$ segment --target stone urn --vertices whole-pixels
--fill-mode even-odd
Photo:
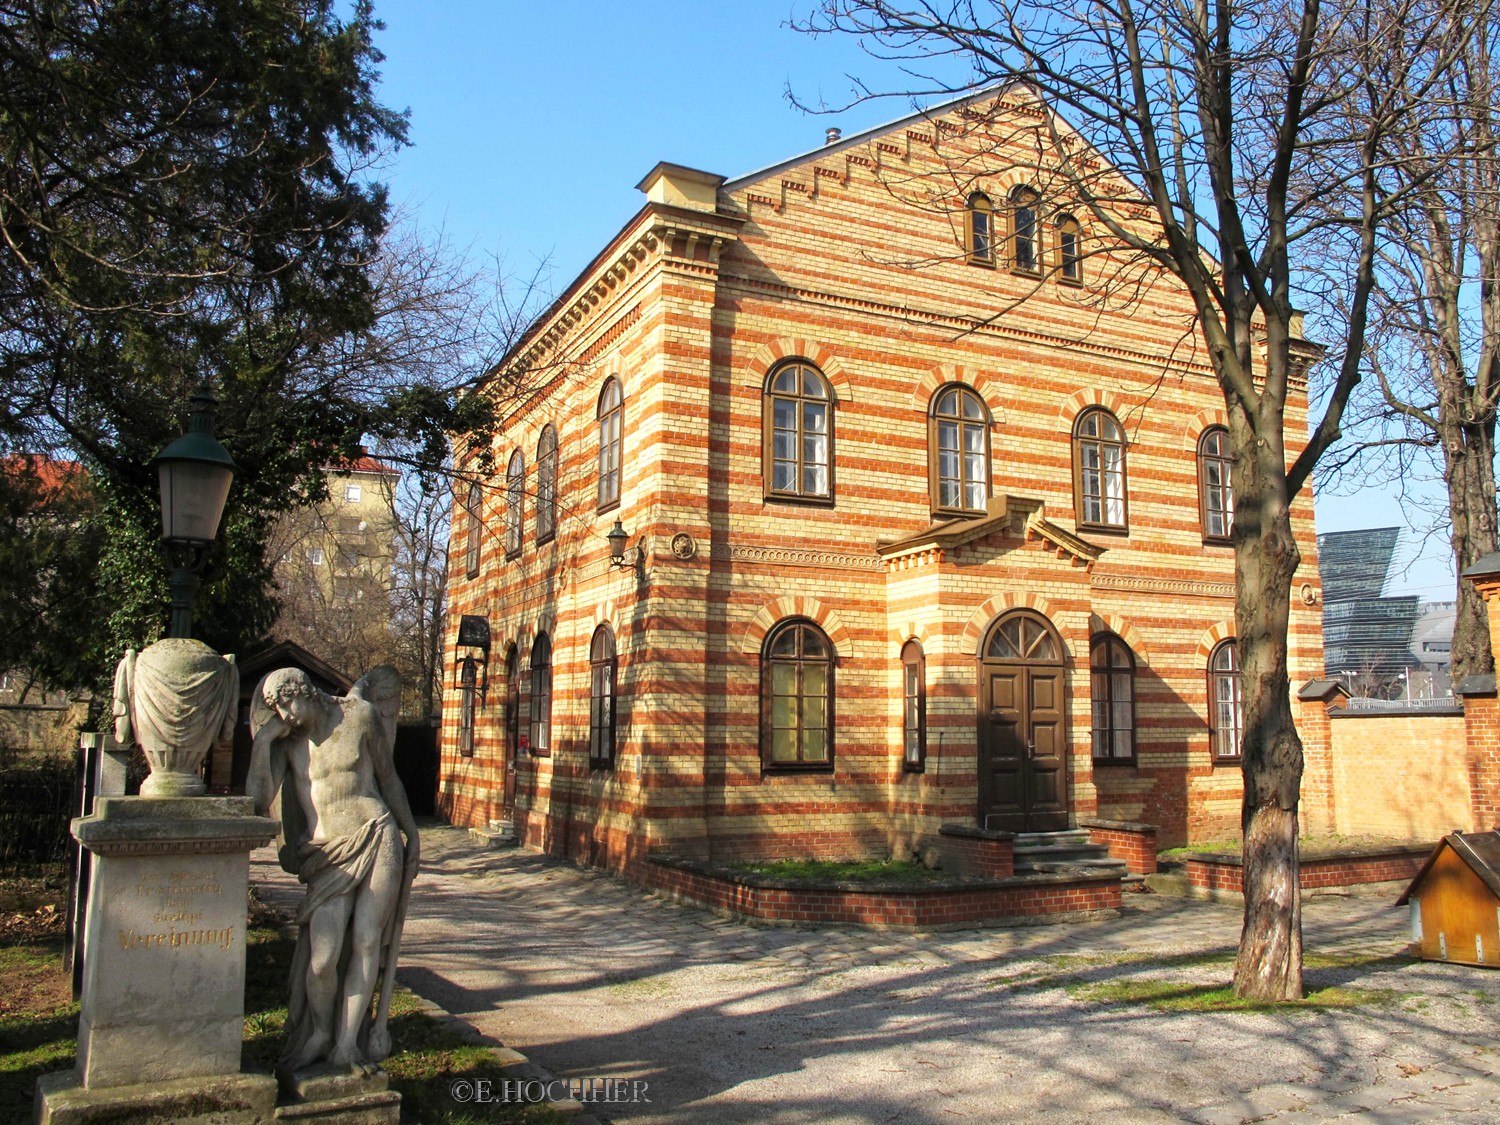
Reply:
[[[198,772],[207,749],[213,744],[226,745],[233,737],[239,693],[239,675],[233,657],[221,656],[202,642],[188,638],[167,638],[140,651],[128,650],[116,670],[113,710],[116,740],[125,745],[140,744],[152,770],[140,789],[142,797],[184,797],[205,795],[207,787]]]

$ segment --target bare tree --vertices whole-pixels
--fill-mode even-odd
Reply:
[[[442,648],[446,619],[446,586],[449,530],[451,525],[451,482],[446,473],[428,469],[405,473],[391,494],[391,517],[395,533],[391,593],[395,662],[403,681],[403,714],[410,719],[428,719],[438,714],[442,688]]]
[[[1368,363],[1372,393],[1354,402],[1370,423],[1353,428],[1362,439],[1351,457],[1333,462],[1335,474],[1352,464],[1362,473],[1383,462],[1394,476],[1426,468],[1445,485],[1447,535],[1458,573],[1500,546],[1494,461],[1497,406],[1500,402],[1500,156],[1496,152],[1500,30],[1487,3],[1453,8],[1434,3],[1424,17],[1442,25],[1443,36],[1427,45],[1428,57],[1415,54],[1408,35],[1371,43],[1366,65],[1368,88],[1359,93],[1356,109],[1388,90],[1421,86],[1427,96],[1379,138],[1386,182],[1406,188],[1405,201],[1383,230],[1379,245]],[[1451,665],[1455,677],[1494,672],[1486,612],[1475,588],[1459,578]],[[1442,81],[1433,89],[1427,73],[1443,66]]]
[[[1302,996],[1298,832],[1303,749],[1291,716],[1288,663],[1289,592],[1301,557],[1292,529],[1291,506],[1321,456],[1337,438],[1344,407],[1359,378],[1380,227],[1403,188],[1384,179],[1379,142],[1414,102],[1430,96],[1448,66],[1441,58],[1409,84],[1379,92],[1362,80],[1363,44],[1402,33],[1425,52],[1442,36],[1423,16],[1430,5],[1395,0],[1389,11],[1300,0],[914,0],[821,0],[805,29],[854,34],[878,58],[899,60],[910,81],[902,95],[921,98],[997,87],[1007,92],[984,127],[1013,133],[1016,97],[1029,93],[1039,101],[1038,122],[1048,142],[1036,166],[1105,236],[1104,254],[1125,266],[1175,279],[1197,313],[1191,334],[1204,347],[1225,399],[1232,454],[1237,635],[1244,687],[1243,814],[1245,913],[1234,984],[1240,996],[1282,1001]],[[1316,232],[1339,243],[1345,318],[1339,338],[1314,348],[1300,338],[1300,309],[1318,301],[1297,264],[1297,243]],[[1286,431],[1287,402],[1312,361],[1323,355],[1330,370],[1321,415],[1306,441]],[[1313,154],[1334,153],[1332,183],[1309,184],[1298,174]],[[1314,200],[1332,194],[1348,203],[1338,215],[1311,209]],[[1012,166],[1022,145],[1012,142],[994,151]],[[856,98],[880,96],[857,83]],[[1362,112],[1349,112],[1357,90]]]

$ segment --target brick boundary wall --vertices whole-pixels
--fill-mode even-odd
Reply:
[[[1077,821],[1078,827],[1088,829],[1091,843],[1108,847],[1110,857],[1125,862],[1131,874],[1142,875],[1156,874],[1158,868],[1157,828],[1152,825],[1102,819],[1080,817]]]
[[[1370,853],[1304,858],[1300,866],[1300,886],[1304,890],[1346,886],[1378,882],[1401,881],[1413,878],[1432,849],[1426,845],[1388,849]],[[1225,892],[1242,893],[1242,859],[1237,856],[1195,855],[1185,857],[1185,870],[1190,887],[1197,892]]]
[[[653,857],[645,866],[645,882],[676,899],[784,925],[853,924],[878,929],[940,929],[1053,916],[1059,921],[1121,907],[1120,881],[1112,878],[1080,879],[1064,876],[1014,877],[985,884],[974,882],[917,889],[856,888],[848,886],[796,886],[762,877],[752,880],[668,857]]]

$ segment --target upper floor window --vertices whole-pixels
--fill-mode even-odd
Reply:
[[[907,772],[922,772],[925,768],[925,657],[920,641],[910,640],[903,646],[901,654],[903,673],[903,770]]]
[[[508,464],[506,490],[506,516],[504,540],[506,558],[511,559],[520,555],[522,543],[522,528],[525,474],[524,457],[520,450],[514,450]]]
[[[1216,425],[1204,431],[1198,443],[1198,462],[1200,489],[1200,508],[1201,524],[1205,540],[1227,541],[1232,533],[1234,506],[1231,478],[1231,464],[1228,430]]]
[[[952,385],[941,389],[933,398],[930,437],[931,460],[929,468],[933,508],[938,511],[963,514],[984,512],[990,485],[989,412],[976,392],[965,386]]]
[[[767,495],[808,499],[830,499],[832,495],[831,420],[831,393],[826,380],[816,368],[804,362],[794,361],[776,368],[767,379],[765,403],[765,462],[768,472]]]
[[[473,578],[478,574],[480,560],[482,497],[481,485],[476,481],[470,484],[465,500],[466,528],[466,543],[465,566],[466,577]]]
[[[814,623],[794,619],[778,625],[766,638],[762,659],[762,766],[769,770],[831,770],[832,762],[833,648],[825,635]]]
[[[591,768],[611,768],[614,764],[616,741],[616,702],[617,660],[615,643],[612,632],[607,624],[601,624],[594,633],[590,653],[590,726],[589,759]]]
[[[346,502],[353,503],[358,503],[362,501],[362,486],[358,484],[348,484],[345,488],[345,496]]]
[[[552,686],[551,649],[550,639],[546,633],[539,633],[533,643],[531,651],[531,662],[529,747],[532,754],[546,756],[550,754],[550,745]]]
[[[1078,283],[1082,282],[1082,264],[1081,231],[1080,225],[1073,216],[1065,214],[1058,217],[1056,227],[1059,277],[1064,282]]]
[[[994,215],[992,202],[987,195],[976,191],[968,197],[966,212],[966,240],[967,260],[972,264],[994,266],[993,223]]]
[[[1221,761],[1239,761],[1243,731],[1242,708],[1242,691],[1238,664],[1236,640],[1230,639],[1217,644],[1210,656],[1208,670],[1210,735],[1214,759]]]
[[[1134,697],[1135,661],[1130,649],[1121,638],[1112,633],[1096,634],[1091,646],[1092,750],[1094,760],[1101,762],[1133,761],[1135,755],[1135,730]]]
[[[554,427],[549,424],[544,427],[538,444],[536,466],[536,538],[538,545],[547,542],[554,538],[556,523],[556,491],[558,454],[557,433]]]
[[[1023,272],[1036,272],[1041,268],[1040,251],[1038,240],[1038,209],[1039,197],[1033,189],[1026,187],[1018,187],[1012,191],[1010,198],[1012,231],[1012,263],[1015,270]]]
[[[610,378],[602,390],[598,405],[598,506],[601,511],[618,506],[620,499],[622,458],[622,425],[623,403],[621,386],[618,379]]]
[[[1080,526],[1101,529],[1125,529],[1127,525],[1125,444],[1123,431],[1113,415],[1101,408],[1091,408],[1080,414],[1074,427],[1076,517]]]

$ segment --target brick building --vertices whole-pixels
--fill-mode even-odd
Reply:
[[[1038,106],[989,92],[861,134],[733,180],[663,162],[638,185],[647,201],[497,370],[511,406],[490,474],[461,485],[453,525],[440,806],[457,824],[510,819],[523,841],[603,865],[630,866],[649,847],[691,857],[846,856],[924,850],[944,822],[1043,831],[1097,818],[1158,825],[1162,845],[1237,834],[1241,791],[1227,448],[1222,401],[1180,286],[1111,252],[1099,229],[1049,188],[1034,156]],[[1322,675],[1318,572],[1310,496],[1295,508],[1304,553],[1292,623],[1293,686]],[[1307,789],[1327,785],[1326,720],[1309,716]],[[1286,422],[1289,439],[1306,431],[1303,387]],[[1021,123],[998,141],[995,122]]]

